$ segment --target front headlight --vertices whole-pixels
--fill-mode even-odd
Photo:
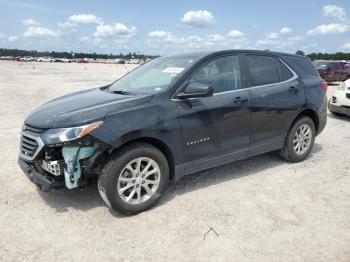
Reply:
[[[81,126],[76,127],[66,128],[50,129],[43,134],[42,138],[45,144],[57,144],[59,143],[71,141],[82,137],[90,133],[94,130],[98,128],[102,125],[103,121],[99,121],[93,123]]]

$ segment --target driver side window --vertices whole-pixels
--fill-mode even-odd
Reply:
[[[237,55],[226,56],[217,58],[208,62],[197,69],[193,74],[191,78],[190,82],[194,82],[211,86],[214,90],[214,93],[218,93],[240,89],[241,85],[240,71],[239,62]]]

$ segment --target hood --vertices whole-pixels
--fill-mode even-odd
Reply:
[[[152,98],[152,95],[125,95],[110,93],[97,88],[73,93],[53,100],[44,104],[32,111],[25,121],[26,124],[41,128],[53,128],[77,126],[101,120],[109,113],[124,110],[148,101]]]

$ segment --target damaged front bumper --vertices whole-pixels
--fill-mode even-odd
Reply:
[[[19,165],[23,171],[27,176],[31,182],[33,182],[37,187],[43,191],[48,191],[52,189],[56,189],[65,187],[65,182],[63,178],[63,177],[54,176],[47,173],[40,173],[36,170],[35,166],[31,163],[27,162],[23,159],[19,157],[18,160]]]
[[[62,143],[54,144],[46,144],[41,140],[41,136],[45,131],[38,128],[25,126],[22,133],[20,148],[20,152],[18,160],[20,166],[29,179],[41,189],[45,191],[55,188],[65,187],[71,189],[81,187],[88,183],[88,180],[97,176],[100,172],[101,167],[104,162],[105,156],[104,154],[108,146],[91,136],[87,135],[82,138]]]

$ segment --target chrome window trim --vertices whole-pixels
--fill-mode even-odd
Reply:
[[[214,92],[213,96],[217,96],[218,95],[231,93],[233,92],[246,90],[246,88],[239,88],[241,89],[237,89],[223,92],[215,93]],[[191,98],[183,99],[173,98],[170,100],[175,101],[186,101],[195,99],[199,99],[197,98]],[[211,97],[206,97],[209,98]]]
[[[24,159],[29,161],[33,161],[35,158],[40,152],[44,146],[44,144],[40,136],[36,136],[26,133],[28,132],[23,131],[22,133],[21,131],[21,135],[27,137],[36,141],[38,145],[38,147],[33,155],[34,156],[29,156],[22,153],[22,146],[21,144],[22,142],[21,140],[20,144],[20,151],[19,156]],[[21,137],[21,139],[22,140],[22,137]]]

